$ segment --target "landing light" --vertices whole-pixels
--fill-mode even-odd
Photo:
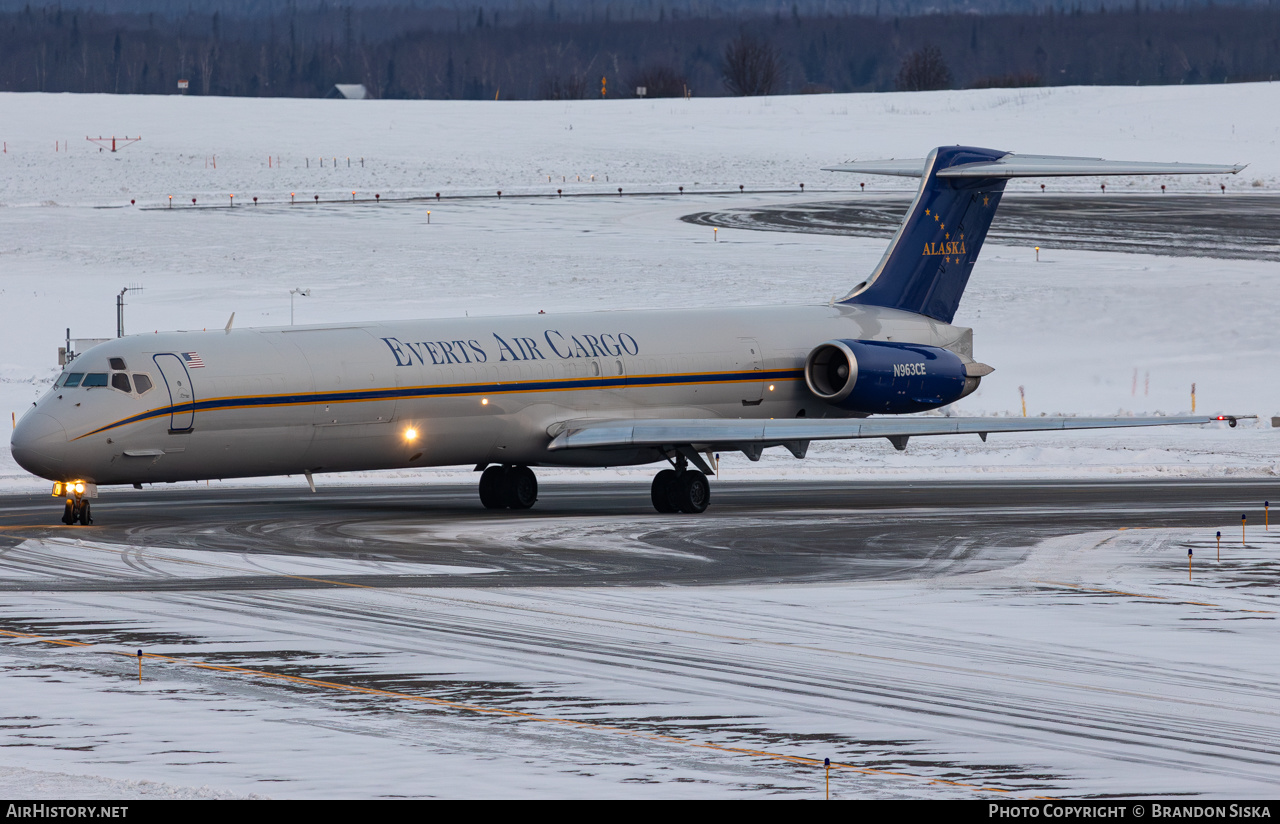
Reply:
[[[482,405],[488,405],[489,401],[487,398],[483,398],[481,402]]]
[[[772,384],[768,386],[769,391],[774,391],[774,384],[773,386]]]
[[[404,433],[404,438],[409,441],[413,441],[417,438],[418,434],[417,430],[413,428],[407,428]]]
[[[74,490],[76,494],[82,494],[85,490],[85,484],[82,482],[78,482],[74,484]]]

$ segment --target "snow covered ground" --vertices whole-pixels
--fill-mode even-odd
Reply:
[[[484,566],[429,570],[475,577],[474,590],[313,590],[11,594],[0,600],[2,625],[94,645],[84,649],[16,639],[0,646],[1,793],[53,797],[483,795],[654,796],[817,795],[822,774],[797,758],[828,758],[851,766],[832,778],[836,796],[973,795],[985,786],[1048,795],[1128,794],[1274,795],[1277,770],[1273,622],[1274,541],[1259,540],[1184,584],[1187,534],[1149,531],[1055,538],[999,572],[834,586],[484,591]],[[921,155],[940,143],[972,143],[1032,153],[1252,164],[1229,188],[1263,197],[1280,186],[1276,120],[1280,85],[1077,88],[725,100],[539,103],[256,100],[0,94],[0,411],[21,412],[50,382],[66,326],[76,338],[114,334],[114,294],[130,283],[127,331],[166,329],[288,323],[290,288],[313,289],[295,303],[298,322],[692,305],[824,302],[856,282],[878,261],[884,242],[845,237],[704,229],[678,220],[693,210],[847,197],[857,182],[818,169],[851,158]],[[987,246],[956,320],[975,327],[976,356],[998,369],[956,414],[1019,414],[1022,385],[1030,414],[1183,413],[1195,381],[1199,410],[1264,415],[1259,426],[915,440],[904,454],[886,444],[816,445],[805,462],[773,453],[757,464],[726,455],[725,477],[1274,475],[1280,472],[1274,307],[1280,294],[1275,262],[1127,255]],[[218,557],[190,549],[30,541],[0,558],[0,576],[191,578],[208,585],[222,575],[340,576],[373,561]],[[425,203],[302,205],[312,198],[490,194],[507,197]],[[1216,190],[1218,180],[1135,180],[1107,188]],[[0,490],[45,491],[2,451]],[[664,196],[512,199],[510,193],[608,193],[620,187]],[[116,154],[98,152],[84,135],[144,136]],[[182,660],[149,659],[141,686],[131,656],[137,648]],[[397,472],[319,482],[401,482]],[[599,478],[648,479],[649,470],[596,472]],[[412,473],[413,479],[471,477],[469,470]],[[141,208],[229,202],[235,209]],[[545,481],[585,474],[540,471]],[[908,182],[868,180],[878,190]]]
[[[6,744],[0,790],[10,795],[80,796],[471,797],[822,797],[822,758],[839,765],[831,780],[835,797],[933,797],[1084,796],[1275,797],[1280,767],[1279,664],[1273,652],[1279,535],[1256,528],[1242,547],[1237,524],[1216,561],[1212,531],[1131,530],[1061,537],[1043,542],[996,571],[817,586],[493,589],[245,588],[152,592],[26,593],[4,597],[0,723]],[[0,559],[4,571],[45,562],[50,582],[89,573],[104,581],[173,581],[178,565],[205,566],[203,553],[174,548],[112,547],[68,539],[29,540]],[[278,575],[298,558],[256,556],[251,563],[225,556],[194,576]],[[573,519],[572,528],[592,530],[600,552],[626,551],[628,524]],[[67,647],[13,635],[15,628],[32,635],[90,645]],[[1188,580],[1187,548],[1195,549],[1194,580]],[[135,650],[147,652],[139,684]]]

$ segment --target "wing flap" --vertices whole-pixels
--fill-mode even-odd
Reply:
[[[799,419],[679,419],[571,421],[552,427],[559,430],[548,450],[630,447],[669,447],[692,444],[727,447],[742,444],[782,444],[787,442],[871,438],[895,438],[919,436],[1119,428],[1174,425],[1199,425],[1224,421],[1233,426],[1241,416],[1116,417],[1056,417],[1022,418],[912,416],[897,418]]]

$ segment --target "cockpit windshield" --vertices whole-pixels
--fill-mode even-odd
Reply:
[[[123,372],[99,373],[63,372],[54,383],[54,389],[63,389],[103,387],[109,387],[124,393],[142,395],[150,391],[154,385],[152,379],[146,374],[132,374],[132,382],[130,376]]]

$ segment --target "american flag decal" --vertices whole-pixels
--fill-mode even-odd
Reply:
[[[194,352],[181,353],[186,363],[186,364],[192,368],[204,368],[204,363],[198,353]]]

